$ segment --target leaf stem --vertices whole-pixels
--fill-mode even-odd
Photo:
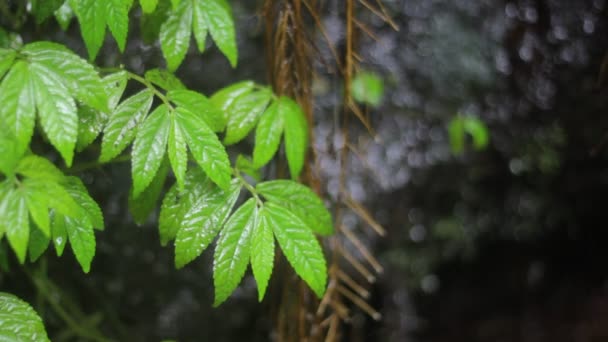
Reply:
[[[127,71],[128,78],[138,82],[145,86],[152,91],[154,95],[158,97],[170,110],[171,111],[175,110],[174,109],[173,105],[171,104],[166,95],[161,92],[150,82],[143,77],[129,71]]]
[[[259,207],[263,206],[263,202],[259,196],[257,191],[252,185],[247,182],[241,174],[238,168],[233,168],[233,173],[235,176],[241,183],[251,194],[255,199]]]

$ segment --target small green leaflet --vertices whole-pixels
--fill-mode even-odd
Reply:
[[[151,107],[153,99],[153,95],[151,91],[146,89],[128,98],[118,105],[110,115],[107,125],[104,129],[104,133],[101,150],[100,162],[107,162],[119,155],[131,142],[135,138],[138,126],[143,121]]]
[[[20,263],[24,263],[26,256],[30,230],[26,198],[22,189],[13,189],[2,199],[6,204],[1,205],[2,213],[1,211],[3,229],[6,233],[9,243],[17,256]]]
[[[132,158],[133,197],[138,198],[142,191],[146,189],[156,174],[164,157],[168,140],[169,132],[171,125],[171,119],[169,115],[169,109],[164,103],[155,109],[142,124],[138,131],[133,145]]]
[[[258,212],[258,219],[252,233],[251,242],[251,266],[258,289],[258,298],[260,302],[264,297],[273,268],[274,264],[274,253],[275,247],[273,233],[268,216],[268,212],[264,206]]]
[[[0,341],[21,341],[44,342],[49,341],[45,328],[41,319],[29,304],[9,293],[0,292]]]
[[[167,91],[174,90],[182,89],[186,89],[182,82],[176,76],[170,72],[166,70],[156,68],[146,71],[144,76],[146,80],[159,87]]]
[[[226,135],[223,142],[228,145],[234,144],[244,139],[255,126],[260,116],[265,111],[272,96],[272,92],[266,88],[261,91],[246,93],[236,98],[226,110],[228,117],[226,128]]]
[[[143,12],[146,13],[153,13],[156,8],[158,4],[158,0],[139,0],[139,2]]]
[[[240,193],[241,185],[236,179],[227,190],[223,190],[212,183],[207,182],[206,186],[207,190],[203,192],[201,197],[192,202],[192,205],[180,220],[180,227],[177,233],[175,243],[175,264],[177,268],[180,268],[193,260],[201,254],[209,245],[222,228]]]
[[[320,299],[325,292],[327,281],[327,267],[323,253],[319,244],[312,232],[304,222],[286,208],[272,202],[267,202],[264,207],[267,211],[265,216],[273,230],[276,238],[285,256],[296,272],[310,287]]]
[[[314,232],[325,236],[333,234],[333,223],[331,215],[320,198],[309,188],[299,183],[289,180],[274,180],[256,184],[256,188],[268,201],[276,203],[288,208],[291,212],[297,216]]]
[[[182,107],[177,107],[174,112],[175,118],[175,123],[180,127],[186,142],[195,160],[210,179],[223,189],[227,189],[229,186],[232,170],[228,156],[224,146],[221,143],[216,135],[201,117]]]
[[[81,105],[78,110],[79,121],[78,128],[78,137],[76,147],[77,151],[81,151],[95,140],[106,124],[108,120],[110,112],[97,110],[85,105]],[[108,107],[111,112],[115,109],[122,96],[127,84],[127,73],[122,71],[105,76],[102,80],[108,99]]]
[[[168,99],[177,105],[186,109],[191,112],[196,114],[207,123],[208,126],[215,132],[219,132],[223,131],[226,124],[222,112],[212,104],[208,98],[198,92],[182,89],[176,89],[174,90],[170,90],[167,94]]]
[[[48,247],[50,241],[50,237],[41,232],[37,227],[32,227],[30,233],[30,237],[28,249],[28,253],[30,262],[34,262],[45,252]]]
[[[227,221],[225,227],[221,230],[214,254],[214,262],[213,266],[214,274],[215,297],[214,306],[218,306],[225,301],[236,288],[244,275],[248,265],[250,256],[250,244],[251,232],[256,225],[257,217],[257,207],[255,199],[251,198],[238,209],[234,213]]]
[[[256,129],[255,136],[255,142],[253,154],[253,164],[255,168],[260,168],[269,162],[278,151],[280,144],[280,140],[283,133],[284,120],[279,111],[280,106],[278,101],[275,101],[262,116]]]
[[[225,116],[224,121],[228,121],[229,115],[227,112],[228,108],[232,105],[234,101],[242,95],[252,91],[254,89],[255,83],[252,81],[240,81],[242,82],[235,83],[219,90],[211,96],[210,101],[216,108],[220,109]]]
[[[210,181],[205,176],[201,168],[193,168],[186,174],[184,190],[180,191],[177,184],[174,184],[166,194],[162,202],[159,219],[159,229],[161,245],[165,246],[169,241],[174,239],[181,224],[181,220],[185,214],[192,206],[194,201],[202,196],[207,189],[207,185]]]
[[[371,72],[360,72],[355,76],[351,82],[350,87],[352,97],[358,102],[368,104],[375,107],[379,106],[382,100],[384,93],[384,84],[382,78],[376,74]]]
[[[472,137],[473,145],[476,150],[483,150],[488,144],[490,139],[488,129],[484,123],[478,118],[471,116],[467,116],[459,114],[450,121],[448,129],[451,147],[453,154],[461,154],[464,150],[466,142],[466,135],[467,133]]]
[[[144,224],[146,220],[155,209],[161,192],[162,192],[169,169],[169,163],[165,157],[158,171],[148,187],[143,191],[137,199],[134,198],[132,191],[129,195],[128,204],[130,212],[136,223],[140,225]]]
[[[293,100],[282,95],[281,97],[274,101],[261,117],[256,130],[256,138],[253,155],[253,162],[255,167],[261,167],[269,162],[278,150],[281,135],[284,133],[285,137],[285,150],[289,168],[292,178],[296,179],[299,175],[303,167],[308,146],[308,137],[307,122],[304,113],[298,104]]]
[[[57,21],[63,31],[67,30],[74,16],[74,12],[70,6],[68,1],[67,1],[54,12],[56,21]]]
[[[160,36],[161,47],[170,71],[176,70],[182,62],[189,48],[191,33],[195,38],[199,51],[203,53],[207,32],[209,32],[219,49],[228,59],[234,68],[237,62],[236,34],[230,6],[225,0],[208,0],[204,1],[194,0],[182,0],[177,6],[161,27]]]
[[[133,0],[106,0],[102,1],[94,0],[68,0],[77,17],[81,27],[81,32],[91,60],[95,59],[104,41],[107,26],[115,39],[121,52],[123,52],[126,44],[129,22],[129,18],[128,14]]]
[[[36,19],[36,23],[39,24],[49,17],[57,10],[61,7],[65,0],[32,0],[31,3],[32,7],[31,9]]]
[[[236,159],[235,168],[239,171],[247,175],[257,182],[261,181],[262,177],[259,169],[255,168],[250,158],[239,154]]]

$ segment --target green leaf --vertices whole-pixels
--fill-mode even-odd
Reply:
[[[180,191],[184,191],[185,174],[186,174],[188,158],[186,141],[181,128],[174,118],[176,117],[172,115],[171,126],[168,139],[168,152],[169,160],[178,184]]]
[[[89,54],[89,59],[94,60],[103,44],[106,32],[106,25],[109,27],[110,31],[115,39],[121,52],[124,51],[128,29],[128,14],[132,1],[130,0],[108,0],[104,1],[88,0],[69,0],[70,5],[74,10],[79,21],[83,38]]]
[[[232,171],[226,150],[217,137],[213,132],[200,117],[187,110],[182,107],[178,107],[175,111],[176,119],[182,129],[186,141],[192,153],[195,160],[205,172],[210,179],[223,189],[228,189]]]
[[[69,176],[63,183],[66,190],[75,201],[84,211],[83,212],[91,223],[93,227],[100,230],[104,230],[104,220],[102,211],[97,203],[89,194],[87,189],[79,177]]]
[[[207,27],[207,22],[203,1],[192,0],[193,11],[193,19],[192,28],[195,39],[197,43],[198,50],[202,53],[205,49],[206,45]]]
[[[350,88],[352,97],[358,102],[368,104],[372,106],[379,106],[382,100],[384,93],[384,87],[383,80],[377,74],[370,72],[361,72],[356,75],[351,82]]]
[[[128,32],[129,22],[129,17],[128,15],[132,0],[105,0],[105,19],[109,29],[116,41],[118,45],[120,52],[124,52]]]
[[[8,204],[9,194],[12,198],[12,194],[14,191],[14,180],[8,179],[0,182],[0,217],[4,217],[4,216],[8,215]],[[6,223],[0,220],[0,238],[2,238],[6,231]],[[1,249],[2,244],[0,248]]]
[[[251,233],[256,224],[257,212],[257,208],[255,199],[251,198],[238,209],[234,213],[228,220],[224,228],[220,233],[214,255],[214,266],[213,264],[214,276],[215,298],[214,305],[216,307],[225,301],[236,288],[245,274],[250,256],[250,241]]]
[[[70,94],[69,90],[52,75],[50,74],[45,75],[45,69],[40,68],[36,65],[31,65],[31,72],[32,85],[36,99],[36,105],[41,125],[48,137],[51,143],[60,153],[68,167],[72,165],[73,156],[78,134],[78,117],[76,104]]]
[[[258,298],[260,302],[264,297],[274,264],[274,251],[275,249],[273,233],[269,221],[268,213],[265,207],[262,207],[258,213],[258,219],[252,233],[251,242],[251,266],[258,289]]]
[[[32,7],[31,9],[36,19],[36,23],[39,24],[46,20],[49,17],[57,10],[59,9],[64,2],[64,0],[32,0],[31,3]]]
[[[454,154],[459,154],[464,151],[466,140],[466,134],[468,133],[472,138],[475,149],[480,150],[486,147],[489,141],[489,135],[488,130],[484,123],[476,117],[459,115],[450,120],[448,129],[451,147]]]
[[[169,164],[165,158],[161,164],[159,170],[148,187],[142,193],[137,199],[134,199],[132,193],[130,193],[128,202],[129,206],[129,210],[134,219],[135,222],[140,225],[144,223],[151,213],[155,210],[159,197],[164,185],[169,169]]]
[[[284,120],[279,111],[281,107],[281,103],[278,101],[274,101],[262,116],[256,129],[255,138],[255,142],[253,154],[253,164],[255,168],[260,168],[269,162],[277,152],[279,148],[281,136],[283,132]]]
[[[30,64],[36,65],[43,75],[59,81],[68,89],[70,94],[80,102],[98,110],[104,111],[108,110],[107,106],[108,100],[104,85],[94,67],[62,45],[49,42],[35,42],[25,46],[21,52],[28,57]],[[95,1],[99,3],[103,3],[103,1]]]
[[[327,271],[326,262],[323,253],[319,244],[312,232],[301,219],[286,208],[272,202],[268,202],[264,205],[267,210],[267,215],[268,223],[272,226],[274,233],[283,253],[298,275],[306,282],[320,299],[325,292],[327,281]]]
[[[14,170],[21,156],[21,154],[17,147],[18,143],[15,138],[11,137],[9,132],[3,131],[0,130],[0,156],[3,156],[0,159],[0,172],[8,176],[14,173]]]
[[[289,180],[274,180],[256,184],[256,189],[261,194],[269,201],[274,202],[283,206],[288,209],[302,220],[312,231],[326,236],[333,234],[333,223],[331,215],[320,198],[309,188],[299,183]]]
[[[63,219],[72,250],[84,273],[88,273],[90,270],[90,266],[95,253],[96,242],[93,228],[91,223],[87,216],[75,217],[70,217],[64,216]],[[62,216],[60,213],[58,216]]]
[[[74,199],[64,187],[52,181],[29,178],[22,181],[22,187],[29,192],[37,193],[45,197],[49,207],[56,210],[58,212],[68,216],[76,217],[82,214],[82,209],[79,204],[76,203]]]
[[[154,12],[158,4],[158,0],[139,0],[139,2],[143,12],[146,13],[150,13]]]
[[[23,264],[25,260],[26,256],[30,232],[29,221],[26,196],[21,189],[15,189],[6,194],[4,198],[5,204],[1,206],[0,216],[10,245],[17,256],[20,263]]]
[[[244,156],[239,154],[236,161],[235,166],[239,171],[244,173],[253,178],[256,182],[260,182],[262,178],[259,170],[254,167],[253,163],[250,158]]]
[[[39,229],[45,236],[49,237],[51,236],[50,219],[49,214],[48,201],[45,194],[33,191],[29,188],[24,188],[26,195],[27,204],[30,216]]]
[[[197,92],[186,90],[174,90],[167,93],[168,98],[177,105],[184,108],[202,118],[214,132],[221,132],[226,124],[222,112],[211,103],[207,97]]]
[[[70,5],[74,11],[78,19],[82,36],[86,45],[90,60],[94,60],[96,57],[103,43],[106,32],[106,1],[86,0],[69,0]]]
[[[33,135],[35,120],[35,108],[34,91],[30,81],[30,73],[28,65],[22,61],[17,61],[2,81],[0,85],[0,116],[0,121],[10,134],[18,139],[17,151],[22,152],[26,150]]]
[[[133,198],[138,198],[141,193],[150,183],[156,174],[164,157],[168,140],[169,132],[171,125],[171,120],[168,107],[163,104],[156,108],[144,122],[139,129],[133,146],[132,155]]]
[[[160,37],[161,48],[164,56],[167,61],[167,67],[169,71],[175,71],[183,61],[188,49],[190,41],[192,18],[192,7],[190,1],[182,1],[163,24],[160,31]]]
[[[220,50],[228,59],[232,67],[236,67],[238,56],[236,41],[235,27],[230,6],[226,0],[209,0],[207,1],[195,1],[201,8],[205,16],[206,25],[213,40]]]
[[[146,89],[130,97],[121,103],[112,113],[104,130],[104,135],[102,141],[102,149],[100,158],[100,162],[107,162],[119,155],[131,142],[135,137],[139,123],[143,121],[152,104],[153,96],[152,92]]]
[[[28,249],[29,258],[31,262],[35,262],[46,250],[50,242],[50,237],[46,235],[42,232],[38,228],[32,227],[30,234],[30,237]]]
[[[166,70],[160,69],[152,69],[147,71],[146,71],[144,76],[146,80],[165,90],[169,91],[171,90],[186,89],[182,82],[176,76],[170,72]]]
[[[32,309],[30,305],[12,294],[0,292],[0,340],[5,341],[21,341],[44,342],[49,341],[45,328],[41,319],[36,312]]]
[[[29,155],[22,158],[19,162],[15,170],[15,172],[25,177],[56,182],[61,182],[64,178],[63,173],[53,164],[46,158],[34,155]]]
[[[169,0],[159,0],[156,9],[151,13],[143,13],[140,20],[140,26],[141,36],[143,40],[146,44],[152,44],[158,39],[160,30],[162,25],[166,20],[172,11],[171,4]]]
[[[71,21],[74,16],[74,13],[68,2],[68,1],[65,2],[55,12],[55,18],[62,30],[65,31],[67,30]]]
[[[284,121],[285,127],[285,151],[291,176],[293,179],[297,179],[304,165],[308,144],[308,125],[305,115],[299,105],[291,99],[286,97],[281,97],[280,111]]]
[[[210,100],[213,105],[224,113],[226,122],[228,119],[228,115],[227,111],[229,107],[233,104],[236,99],[245,94],[252,91],[254,89],[255,83],[251,81],[243,81],[233,84],[219,90],[211,96]]]
[[[66,222],[65,218],[67,218],[62,214],[58,213],[54,213],[51,226],[52,240],[55,247],[56,253],[58,257],[62,256],[64,250],[66,245],[67,245],[68,239],[66,228]]]
[[[125,71],[118,71],[120,72],[113,73],[103,77],[102,82],[106,93],[108,97],[108,107],[110,110],[114,110],[118,104],[123,94],[127,84],[128,80],[128,73]]]
[[[239,195],[241,186],[238,181],[234,181],[227,190],[223,190],[212,183],[207,183],[206,190],[199,198],[194,201],[181,220],[180,227],[177,233],[175,243],[175,264],[177,268],[180,268],[193,260],[201,254],[209,245],[223,226]]]
[[[227,113],[228,118],[226,126],[226,135],[224,139],[225,144],[230,145],[238,142],[245,138],[253,128],[264,111],[267,107],[272,95],[270,91],[265,89],[260,91],[251,93],[246,93],[233,101],[232,105],[228,108]]]
[[[167,242],[175,238],[180,226],[182,220],[187,211],[192,207],[194,202],[203,196],[209,187],[211,182],[204,174],[200,168],[194,168],[189,170],[186,175],[184,191],[180,191],[177,184],[173,185],[166,194],[162,202],[159,220],[159,229],[161,245],[165,246]]]
[[[6,72],[10,69],[14,62],[17,55],[17,51],[12,49],[6,49],[0,48],[0,80],[4,76]]]

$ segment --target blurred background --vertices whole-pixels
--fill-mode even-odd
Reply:
[[[373,80],[363,84],[376,90],[382,100],[365,105],[376,135],[370,135],[362,125],[354,121],[351,128],[355,153],[348,161],[348,188],[354,199],[364,204],[388,232],[387,238],[376,238],[352,212],[343,221],[361,234],[386,269],[372,286],[371,303],[384,317],[376,322],[357,310],[345,330],[348,341],[418,341],[422,342],[491,341],[608,341],[608,235],[606,201],[608,190],[608,11],[605,0],[383,0],[385,7],[399,28],[398,32],[360,5],[357,16],[375,35],[358,34],[355,46],[363,59],[359,70]],[[97,325],[104,334],[120,341],[152,341],[170,338],[182,341],[268,341],[272,324],[267,316],[267,303],[258,304],[250,274],[228,302],[216,309],[211,308],[213,297],[210,250],[182,271],[173,270],[173,249],[159,246],[156,216],[138,227],[128,212],[129,164],[117,164],[79,173],[106,215],[106,231],[97,235],[98,247],[90,275],[83,275],[70,253],[58,260],[50,250],[41,261],[24,272],[9,255],[11,273],[0,273],[0,289],[15,293],[35,305],[42,287],[82,314],[83,324]],[[213,46],[202,56],[193,50],[177,73],[188,87],[208,94],[236,80],[253,79],[266,84],[262,24],[254,1],[232,1],[238,29],[240,62],[233,70]],[[321,32],[314,40],[320,57],[315,66],[315,149],[318,153],[317,170],[329,198],[336,198],[340,168],[333,152],[342,139],[333,127],[342,98],[343,86],[327,64],[333,57]],[[121,64],[138,73],[164,63],[158,46],[138,39],[147,29],[133,20],[129,44],[123,56],[109,40],[97,62],[111,67]],[[65,33],[51,21],[43,26],[25,25],[22,41],[48,39],[65,43],[82,55],[86,54],[75,22]],[[338,48],[344,44],[343,2],[324,1],[321,19],[329,41]],[[74,340],[60,317],[50,309],[44,313],[50,335],[60,340]],[[91,148],[79,156],[81,162],[97,159],[99,151]]]

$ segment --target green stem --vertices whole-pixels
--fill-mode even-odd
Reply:
[[[133,80],[138,82],[145,86],[152,91],[154,95],[158,97],[172,112],[174,109],[170,102],[166,96],[166,95],[161,92],[150,82],[143,77],[129,71],[127,71],[128,77]]]
[[[240,172],[237,168],[234,168],[233,171],[234,176],[238,179],[241,183],[251,194],[255,199],[259,207],[263,206],[263,202],[259,196],[257,190],[243,178]]]
[[[81,337],[92,341],[101,342],[107,342],[112,341],[96,332],[90,332],[75,320],[59,303],[55,301],[56,296],[49,292],[45,284],[44,284],[46,276],[42,274],[42,277],[37,277],[33,275],[28,271],[24,270],[26,275],[28,276],[36,288],[37,291],[44,299],[61,319],[65,322],[74,333]]]

